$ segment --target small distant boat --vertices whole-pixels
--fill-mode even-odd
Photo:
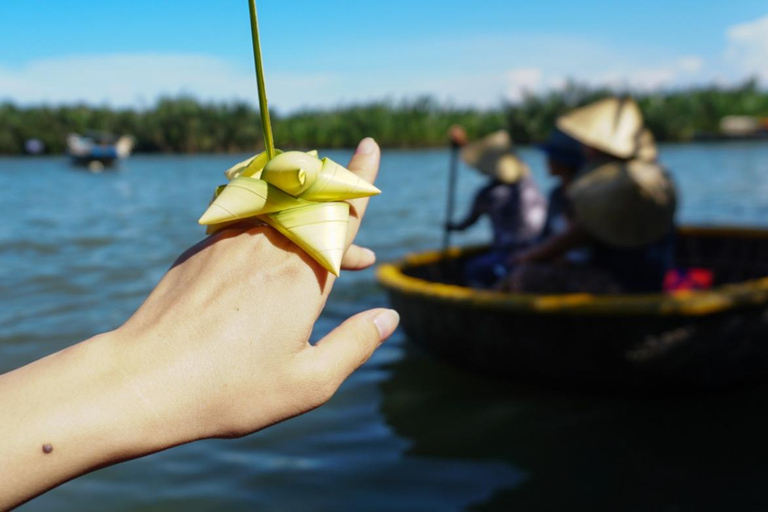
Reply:
[[[729,115],[721,119],[720,126],[720,133],[725,138],[734,140],[755,139],[763,139],[768,138],[768,118],[761,118],[750,116],[745,116]]]
[[[743,116],[739,115],[731,115],[723,117],[720,121],[718,132],[701,132],[694,135],[694,140],[707,141],[723,141],[768,140],[768,117]]]
[[[86,167],[93,172],[99,172],[114,165],[118,160],[127,158],[132,152],[134,145],[134,139],[129,136],[116,137],[107,133],[89,132],[84,136],[74,133],[67,136],[67,150],[72,160],[73,164]]]
[[[512,294],[463,287],[459,276],[462,260],[483,250],[452,249],[447,255],[440,252],[415,254],[398,263],[381,265],[377,278],[387,291],[392,305],[401,313],[401,323],[410,340],[440,358],[485,374],[549,386],[672,391],[723,387],[757,379],[768,379],[768,229],[687,227],[680,230],[678,241],[678,267],[709,269],[714,277],[713,287],[707,290],[638,295],[599,295],[577,294],[556,295]]]
[[[30,138],[25,141],[24,145],[24,149],[27,154],[32,155],[38,155],[42,154],[45,150],[45,145],[40,139],[34,138]]]

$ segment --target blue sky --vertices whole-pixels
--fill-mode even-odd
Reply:
[[[285,112],[305,106],[327,106],[385,98],[399,99],[427,93],[456,104],[493,106],[503,99],[515,101],[525,92],[559,87],[566,78],[639,90],[705,83],[734,83],[754,74],[768,84],[768,5],[764,0],[619,2],[600,0],[523,2],[512,0],[439,1],[435,0],[342,1],[260,0],[258,4],[268,89],[272,105]],[[134,0],[127,2],[4,0],[0,1],[0,98],[26,103],[69,103],[78,101],[116,105],[151,105],[159,94],[190,93],[204,99],[245,99],[256,102],[246,0]]]

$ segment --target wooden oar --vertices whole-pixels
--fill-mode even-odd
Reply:
[[[442,247],[443,259],[443,264],[438,266],[441,268],[441,275],[437,276],[433,276],[433,280],[445,282],[455,282],[457,273],[455,260],[447,258],[447,254],[450,247],[451,239],[451,231],[448,226],[452,223],[454,211],[456,190],[456,185],[458,178],[458,162],[460,145],[456,142],[452,140],[451,145],[446,211],[446,217],[444,227]]]
[[[451,152],[449,168],[449,176],[447,196],[446,217],[444,228],[442,248],[443,254],[446,254],[450,246],[451,236],[451,231],[448,226],[452,223],[454,210],[456,185],[458,174],[458,166],[459,146],[455,141],[451,141]]]

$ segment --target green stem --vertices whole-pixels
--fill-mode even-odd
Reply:
[[[262,126],[268,158],[270,161],[275,155],[275,151],[265,86],[258,27],[255,0],[249,0],[250,18],[256,74],[258,90],[260,111]]]

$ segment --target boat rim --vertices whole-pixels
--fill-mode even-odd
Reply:
[[[435,282],[406,275],[403,271],[404,267],[423,266],[446,259],[454,259],[479,247],[465,248],[452,247],[446,253],[435,250],[411,254],[398,261],[380,265],[376,273],[378,281],[386,288],[396,290],[405,295],[426,298],[436,301],[461,305],[469,308],[503,310],[519,313],[596,315],[605,316],[651,315],[656,316],[705,316],[768,302],[768,276],[718,286],[709,290],[695,291],[681,291],[669,293],[596,295],[584,293],[556,294],[540,294],[508,293],[489,290],[480,290],[462,286]],[[689,226],[679,228],[679,234],[693,236],[722,236],[748,238],[768,238],[768,229],[720,226],[716,227]]]

